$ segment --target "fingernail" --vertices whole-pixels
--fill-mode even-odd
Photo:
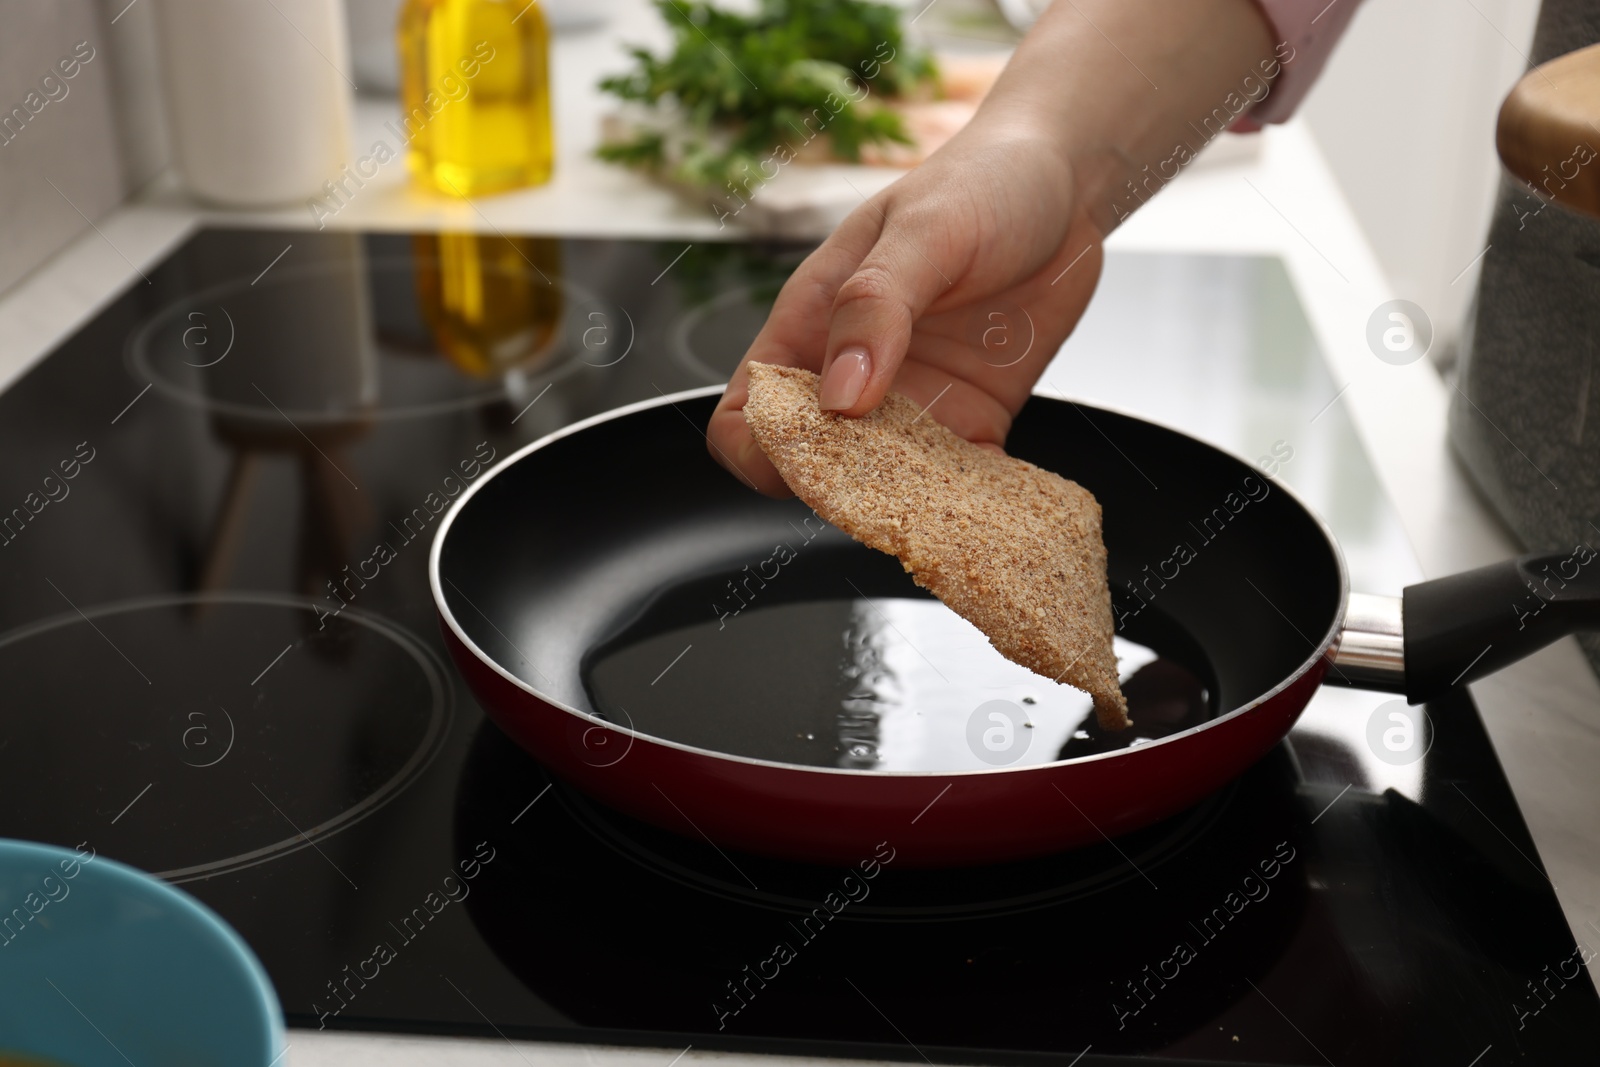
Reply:
[[[854,406],[863,392],[871,373],[871,361],[865,348],[849,348],[839,353],[822,381],[819,400],[823,410],[843,410]]]

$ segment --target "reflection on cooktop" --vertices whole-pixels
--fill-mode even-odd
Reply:
[[[259,283],[240,279],[181,296],[150,318],[129,340],[129,370],[173,399],[212,412],[223,437],[278,437],[293,447],[309,427],[317,443],[360,437],[375,418],[417,418],[527,396],[581,363],[596,368],[621,360],[634,339],[627,311],[559,275],[559,243],[546,239],[521,239],[518,254],[475,260],[448,236],[420,239],[417,257],[372,259],[353,238],[341,252],[302,266],[280,266]],[[398,313],[389,301],[398,301],[410,314]],[[490,250],[509,247],[497,239]]]
[[[802,245],[709,245],[523,237],[210,230],[197,234],[0,397],[0,834],[91,847],[183,883],[242,932],[266,965],[292,1025],[661,1046],[664,1063],[686,1047],[958,1063],[1472,1064],[1585,1062],[1600,1006],[1511,795],[1472,705],[1462,693],[1431,707],[1435,743],[1403,776],[1341,733],[1300,731],[1234,784],[1161,825],[1086,849],[1021,863],[941,873],[896,865],[892,840],[848,870],[764,860],[642,825],[559,783],[489,724],[443,656],[426,575],[426,550],[443,508],[496,459],[594,413],[705,383],[731,369]],[[1229,339],[1300,313],[1278,288],[1241,283],[1224,301],[1183,297],[1254,273],[1204,258],[1164,257],[1150,270],[1107,271],[1110,298],[1192,309],[1195,338]],[[872,667],[894,651],[838,602],[802,607],[830,615],[866,689],[827,709],[834,741],[892,756],[889,732],[867,738],[864,704],[883,714],[893,693]],[[1188,681],[1138,672],[1175,721],[1199,712]],[[1312,704],[1323,722],[1341,706],[1332,693]]]
[[[1116,1020],[1106,1003],[1128,995],[1105,982],[1135,959],[1171,931],[1151,907],[1149,878],[1175,897],[1209,887],[1206,881],[1273,856],[1276,843],[1294,838],[1292,773],[1282,755],[1192,812],[1118,842],[1046,859],[982,869],[939,872],[896,870],[891,841],[851,880],[850,872],[737,855],[738,875],[714,849],[613,814],[557,784],[524,834],[537,848],[502,847],[502,865],[482,881],[466,908],[485,939],[528,986],[588,1027],[681,1031],[685,1024],[716,1029],[720,1017],[731,1034],[792,1033],[842,1042],[881,1040],[884,1023],[849,985],[899,1003],[931,998],[909,1015],[884,1008],[897,1023],[938,1020],[938,1045],[982,1045],[997,1012],[1029,1042],[1040,1042],[1068,1010],[1084,1022],[1084,1040],[1115,1041]],[[1220,940],[1217,952],[1254,975],[1266,969],[1290,938],[1307,903],[1304,881],[1282,879],[1282,891],[1250,918],[1251,935]],[[462,776],[461,813],[498,810],[512,800],[524,757],[489,726],[478,738]],[[600,921],[533,927],[520,920],[531,909],[570,908],[575,900]],[[1196,982],[1184,1011],[1205,1019],[1232,1000],[1232,992]],[[1269,803],[1282,814],[1242,834],[1227,813],[1237,805]],[[787,944],[798,959],[747,988],[741,984],[773,954],[775,944]],[[834,913],[821,902],[836,888],[849,900]],[[552,877],[541,856],[565,856],[561,876]],[[585,960],[629,960],[628,967],[593,968]],[[479,831],[460,826],[458,845]],[[1035,1010],[1058,998],[1056,1011]]]
[[[1201,846],[1209,828],[1223,823],[1225,811],[1238,801],[1240,789],[1234,784],[1172,820],[1119,839],[1116,848],[1104,846],[1002,865],[936,871],[897,869],[890,860],[867,897],[852,903],[848,917],[859,921],[910,922],[983,918],[1023,912],[1108,895],[1152,872],[1186,849]],[[706,843],[651,826],[610,809],[556,779],[539,779],[552,787],[547,803],[562,810],[558,829],[588,856],[578,865],[587,870],[624,861],[701,897],[710,894],[733,904],[793,915],[807,915],[837,883],[840,873],[832,868],[741,854],[736,864]],[[490,724],[479,731],[461,781],[461,809],[493,808],[511,802],[507,782],[521,789],[530,776],[544,774]],[[589,855],[598,847],[615,852]],[[1283,793],[1274,807],[1285,808]],[[632,880],[618,877],[618,888]],[[705,898],[705,906],[722,907]]]
[[[311,846],[370,815],[411,783],[437,753],[449,727],[453,698],[437,655],[414,636],[380,617],[350,610],[320,622],[316,604],[278,594],[143,597],[60,614],[0,635],[0,672],[14,706],[30,710],[10,723],[0,755],[0,808],[6,812],[6,834],[40,840],[64,840],[92,825],[97,850],[178,883],[238,870]],[[32,771],[40,764],[73,768],[72,777],[43,785]],[[260,650],[279,648],[269,661]]]
[[[671,336],[671,348],[674,355],[708,384],[727,381],[764,324],[773,304],[772,296],[759,286],[744,286],[718,295],[689,309],[674,326]]]

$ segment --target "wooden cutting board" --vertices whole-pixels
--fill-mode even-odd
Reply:
[[[1531,184],[1544,198],[1571,209],[1600,217],[1600,43],[1563,55],[1528,72],[1505,99],[1498,117],[1496,149],[1509,172]]]

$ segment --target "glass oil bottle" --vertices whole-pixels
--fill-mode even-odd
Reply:
[[[554,161],[549,85],[549,30],[538,0],[407,0],[398,22],[403,126],[409,140],[408,167],[420,182],[448,195],[470,197],[541,184],[549,179]]]

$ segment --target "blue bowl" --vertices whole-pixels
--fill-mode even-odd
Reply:
[[[76,850],[0,838],[0,1052],[41,1057],[75,1067],[127,1067],[127,1063],[269,1067],[282,1053],[286,1044],[281,1010],[266,972],[242,939],[209,908],[156,878],[94,854],[87,844]]]

